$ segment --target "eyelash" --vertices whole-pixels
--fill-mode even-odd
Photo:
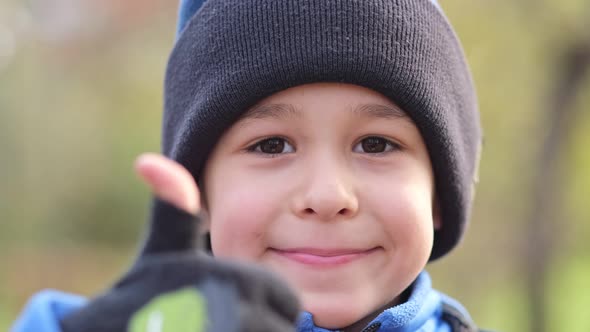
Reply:
[[[367,136],[358,141],[353,147],[353,151],[359,153],[364,153],[377,156],[382,155],[396,151],[402,150],[402,146],[395,142],[386,138],[379,136]],[[295,149],[291,143],[286,139],[278,136],[275,136],[262,139],[253,144],[246,149],[247,151],[263,155],[267,157],[272,158],[276,157],[282,154],[292,153],[295,152]],[[378,152],[374,152],[354,151],[359,144],[364,144],[362,143],[369,139],[378,140],[382,140],[379,144],[386,144],[385,151]],[[283,151],[285,147],[290,147],[291,151],[287,152],[270,153],[262,151],[262,144],[269,143],[274,140],[278,140],[281,145]],[[277,145],[275,141],[275,146]]]
[[[285,153],[281,152],[277,153],[267,153],[263,151],[261,147],[263,143],[272,141],[273,140],[279,140],[283,146],[283,150],[285,145],[287,145],[292,148],[292,152],[288,152],[288,153],[292,153],[296,151],[292,144],[288,142],[288,140],[282,137],[276,136],[272,136],[274,137],[270,137],[262,139],[258,141],[252,145],[247,148],[247,151],[263,155],[266,157],[273,158]]]
[[[384,141],[382,143],[386,144],[386,150],[381,152],[373,152],[375,153],[367,152],[359,152],[355,151],[355,152],[360,153],[364,153],[378,156],[393,152],[402,150],[402,146],[399,144],[391,140],[381,136],[377,136],[373,135],[374,136],[368,136],[364,137],[357,142],[353,147],[353,151],[356,150],[356,147],[364,142],[368,139],[375,139]]]

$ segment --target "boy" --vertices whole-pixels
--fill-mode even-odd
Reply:
[[[44,302],[54,305],[37,331],[288,331],[294,326],[300,331],[476,331],[466,311],[455,301],[431,288],[429,276],[423,269],[428,262],[444,256],[458,244],[469,216],[481,138],[475,93],[460,44],[437,3],[432,0],[397,0],[375,1],[343,0],[208,0],[200,9],[188,0],[181,5],[178,40],[171,54],[166,76],[163,151],[168,158],[148,154],[138,161],[138,171],[157,194],[150,232],[137,262],[126,276],[109,291],[88,303],[79,298],[55,300],[63,295],[46,294],[33,301],[14,328],[23,330]],[[209,248],[216,260],[194,253],[192,241],[195,232],[210,234]],[[256,263],[284,279],[302,302],[302,313],[298,315],[297,303],[283,285],[265,272],[237,262]],[[191,216],[201,210],[200,225]]]

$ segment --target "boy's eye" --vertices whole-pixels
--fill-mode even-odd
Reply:
[[[359,153],[369,153],[374,154],[388,152],[392,151],[399,148],[399,146],[391,141],[384,138],[375,136],[370,136],[372,137],[367,137],[363,139],[358,143],[354,146],[353,151]]]
[[[266,154],[276,154],[291,153],[295,151],[292,145],[288,143],[285,139],[278,137],[271,137],[258,142],[252,146],[247,150],[251,151]]]

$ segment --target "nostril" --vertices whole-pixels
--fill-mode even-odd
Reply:
[[[313,214],[316,212],[311,208],[306,208],[304,211],[305,214]]]
[[[341,215],[342,215],[346,216],[350,214],[351,210],[344,208],[340,210],[339,213]]]

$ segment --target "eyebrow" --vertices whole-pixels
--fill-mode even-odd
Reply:
[[[256,105],[247,111],[239,120],[258,119],[273,118],[284,119],[296,117],[300,117],[301,113],[291,104],[264,104],[260,105]]]
[[[361,104],[354,108],[352,111],[355,115],[363,117],[367,117],[389,119],[395,118],[396,119],[405,119],[410,120],[407,114],[397,106],[391,106],[379,104]]]
[[[240,121],[247,121],[251,119],[264,119],[268,118],[285,119],[300,118],[301,114],[300,110],[296,109],[292,104],[262,104],[260,105],[256,105],[249,109],[240,119]],[[361,104],[351,109],[352,114],[356,116],[363,117],[390,119],[402,119],[411,121],[407,114],[397,106],[391,106],[379,104]]]

